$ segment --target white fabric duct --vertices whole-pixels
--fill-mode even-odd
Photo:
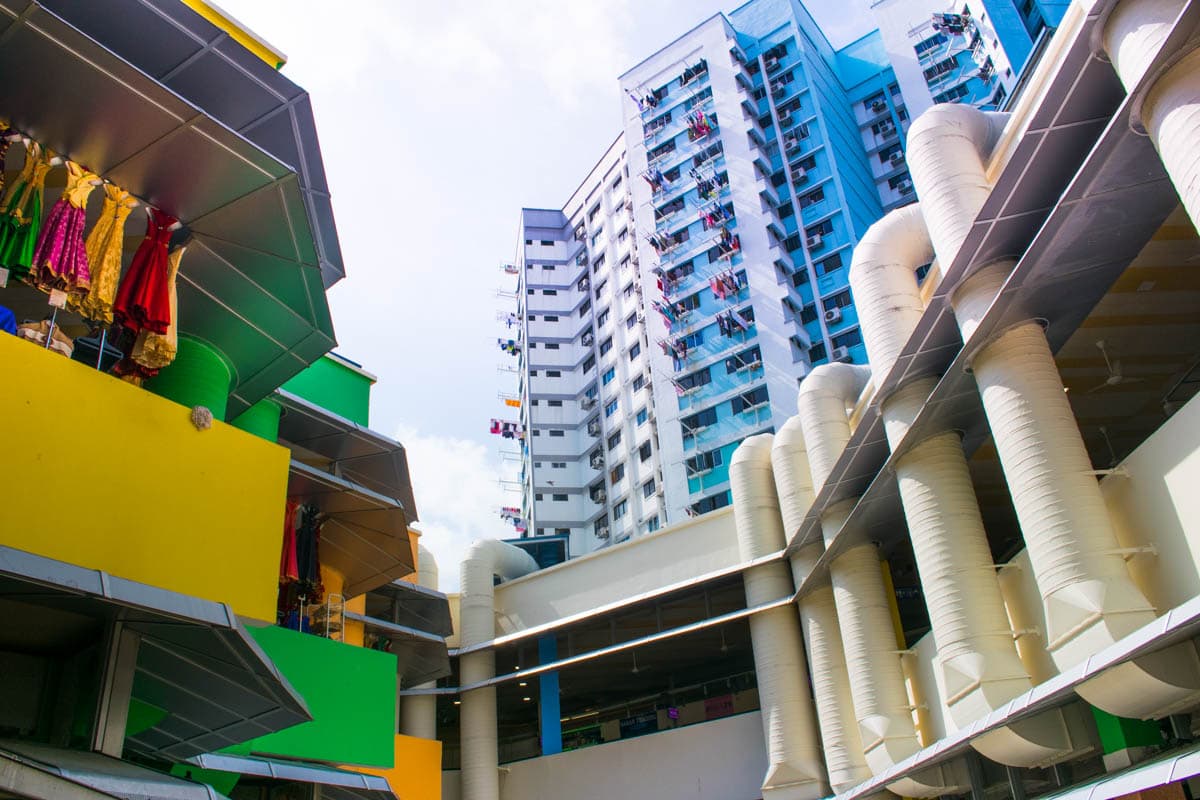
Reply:
[[[808,671],[797,618],[791,607],[781,607],[750,617],[750,628],[769,765],[762,785],[763,800],[815,800],[829,794],[812,702],[808,692]],[[786,545],[771,462],[772,434],[762,434],[746,438],[732,454],[729,473],[740,556],[744,560],[752,560],[781,550]],[[760,605],[791,594],[794,589],[787,566],[779,561],[750,568],[743,575],[747,606]]]
[[[1164,44],[1174,21],[1184,6],[1183,0],[1121,0],[1105,20],[1102,43],[1119,78],[1127,91],[1133,91]]]
[[[802,631],[807,650],[821,739],[831,788],[836,794],[846,791],[871,777],[871,771],[866,762],[853,704],[842,639],[832,587],[826,585],[806,593],[799,601],[799,613]],[[821,545],[811,544],[791,559],[794,580],[799,586],[821,554]]]
[[[1200,139],[1200,49],[1193,49],[1154,83],[1147,94],[1142,111],[1143,123],[1151,139],[1157,147],[1162,161],[1194,226],[1200,229],[1200,149],[1195,145]]]
[[[494,576],[511,579],[536,571],[538,565],[527,552],[511,544],[491,539],[477,540],[469,550],[461,566],[460,625],[460,646],[465,647],[490,641],[495,636]],[[461,780],[463,800],[500,800],[496,695],[495,687],[487,687],[464,692],[461,696],[460,714]],[[468,685],[495,677],[495,653],[490,648],[460,656],[460,685]]]
[[[991,189],[986,177],[984,160],[990,153],[999,137],[1008,118],[1006,114],[982,112],[968,105],[939,104],[925,111],[913,122],[908,134],[906,158],[934,249],[943,270],[948,270]]]
[[[867,230],[853,251],[849,279],[872,372],[882,381],[889,373],[924,311],[915,270],[933,259],[933,251],[920,204],[913,204],[890,212]]]
[[[1156,613],[1130,577],[1081,436],[1042,328],[1032,321],[1010,329],[978,352],[972,365],[1025,540],[1044,607],[1047,649],[1059,669],[1067,669],[1153,620]],[[1079,687],[1078,692],[1088,702],[1120,717],[1159,717],[1193,705],[1200,697],[1200,665],[1194,645],[1186,645],[1167,657],[1139,659]]]
[[[818,493],[825,482],[850,438],[850,432],[847,411],[852,408],[871,377],[871,371],[867,366],[839,363],[820,365],[802,381],[798,395],[798,414],[807,448],[813,487]]]
[[[866,764],[851,697],[841,636],[831,587],[823,586],[802,597],[799,602],[799,616],[808,658],[821,741],[831,788],[838,793],[849,789],[870,777],[871,773]],[[794,536],[814,500],[810,467],[799,416],[792,416],[775,436],[771,454],[771,461],[785,533]],[[789,559],[795,586],[799,588],[823,552],[820,544],[811,544]]]
[[[404,735],[432,740],[437,738],[436,731],[436,695],[410,695],[402,698],[401,705],[400,733]],[[418,544],[417,575],[417,585],[437,591],[439,583],[439,574],[436,561],[432,553],[423,545]],[[437,681],[417,685],[419,689],[434,688]]]

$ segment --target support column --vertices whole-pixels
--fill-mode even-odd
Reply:
[[[1163,739],[1161,728],[1157,721],[1132,719],[1116,716],[1092,706],[1092,713],[1095,720],[1103,752],[1103,760],[1106,771],[1113,772],[1127,767],[1142,760],[1148,753],[1150,748],[1162,745]]]
[[[125,628],[123,621],[117,621],[110,624],[106,637],[106,650],[92,736],[91,750],[119,759],[122,755],[140,641],[136,633]]]
[[[557,672],[550,672],[539,675],[539,707],[542,756],[563,752],[559,686],[559,677]],[[539,637],[538,644],[539,664],[545,664],[557,660],[557,644],[555,636]]]

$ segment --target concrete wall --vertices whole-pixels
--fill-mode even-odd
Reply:
[[[758,800],[767,762],[760,713],[754,712],[664,732],[510,764],[502,768],[501,791],[502,800],[614,800]],[[443,800],[461,800],[458,771],[443,773]]]
[[[505,634],[552,622],[566,617],[733,566],[740,562],[731,508],[726,508],[566,563],[496,587],[497,634]]]

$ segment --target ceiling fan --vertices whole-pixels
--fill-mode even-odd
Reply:
[[[1122,362],[1118,359],[1114,360],[1110,356],[1105,342],[1102,338],[1095,343],[1102,354],[1109,374],[1102,383],[1088,390],[1089,394],[1109,387],[1140,382],[1144,382],[1145,378],[1128,377],[1123,374]]]

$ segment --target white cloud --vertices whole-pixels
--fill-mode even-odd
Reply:
[[[433,553],[438,563],[440,591],[457,592],[459,587],[459,565],[470,543],[479,538],[512,538],[516,533],[497,515],[501,505],[517,505],[515,494],[505,494],[498,482],[500,467],[497,456],[480,443],[459,438],[422,434],[402,426],[396,437],[405,446],[420,520],[421,543]]]

